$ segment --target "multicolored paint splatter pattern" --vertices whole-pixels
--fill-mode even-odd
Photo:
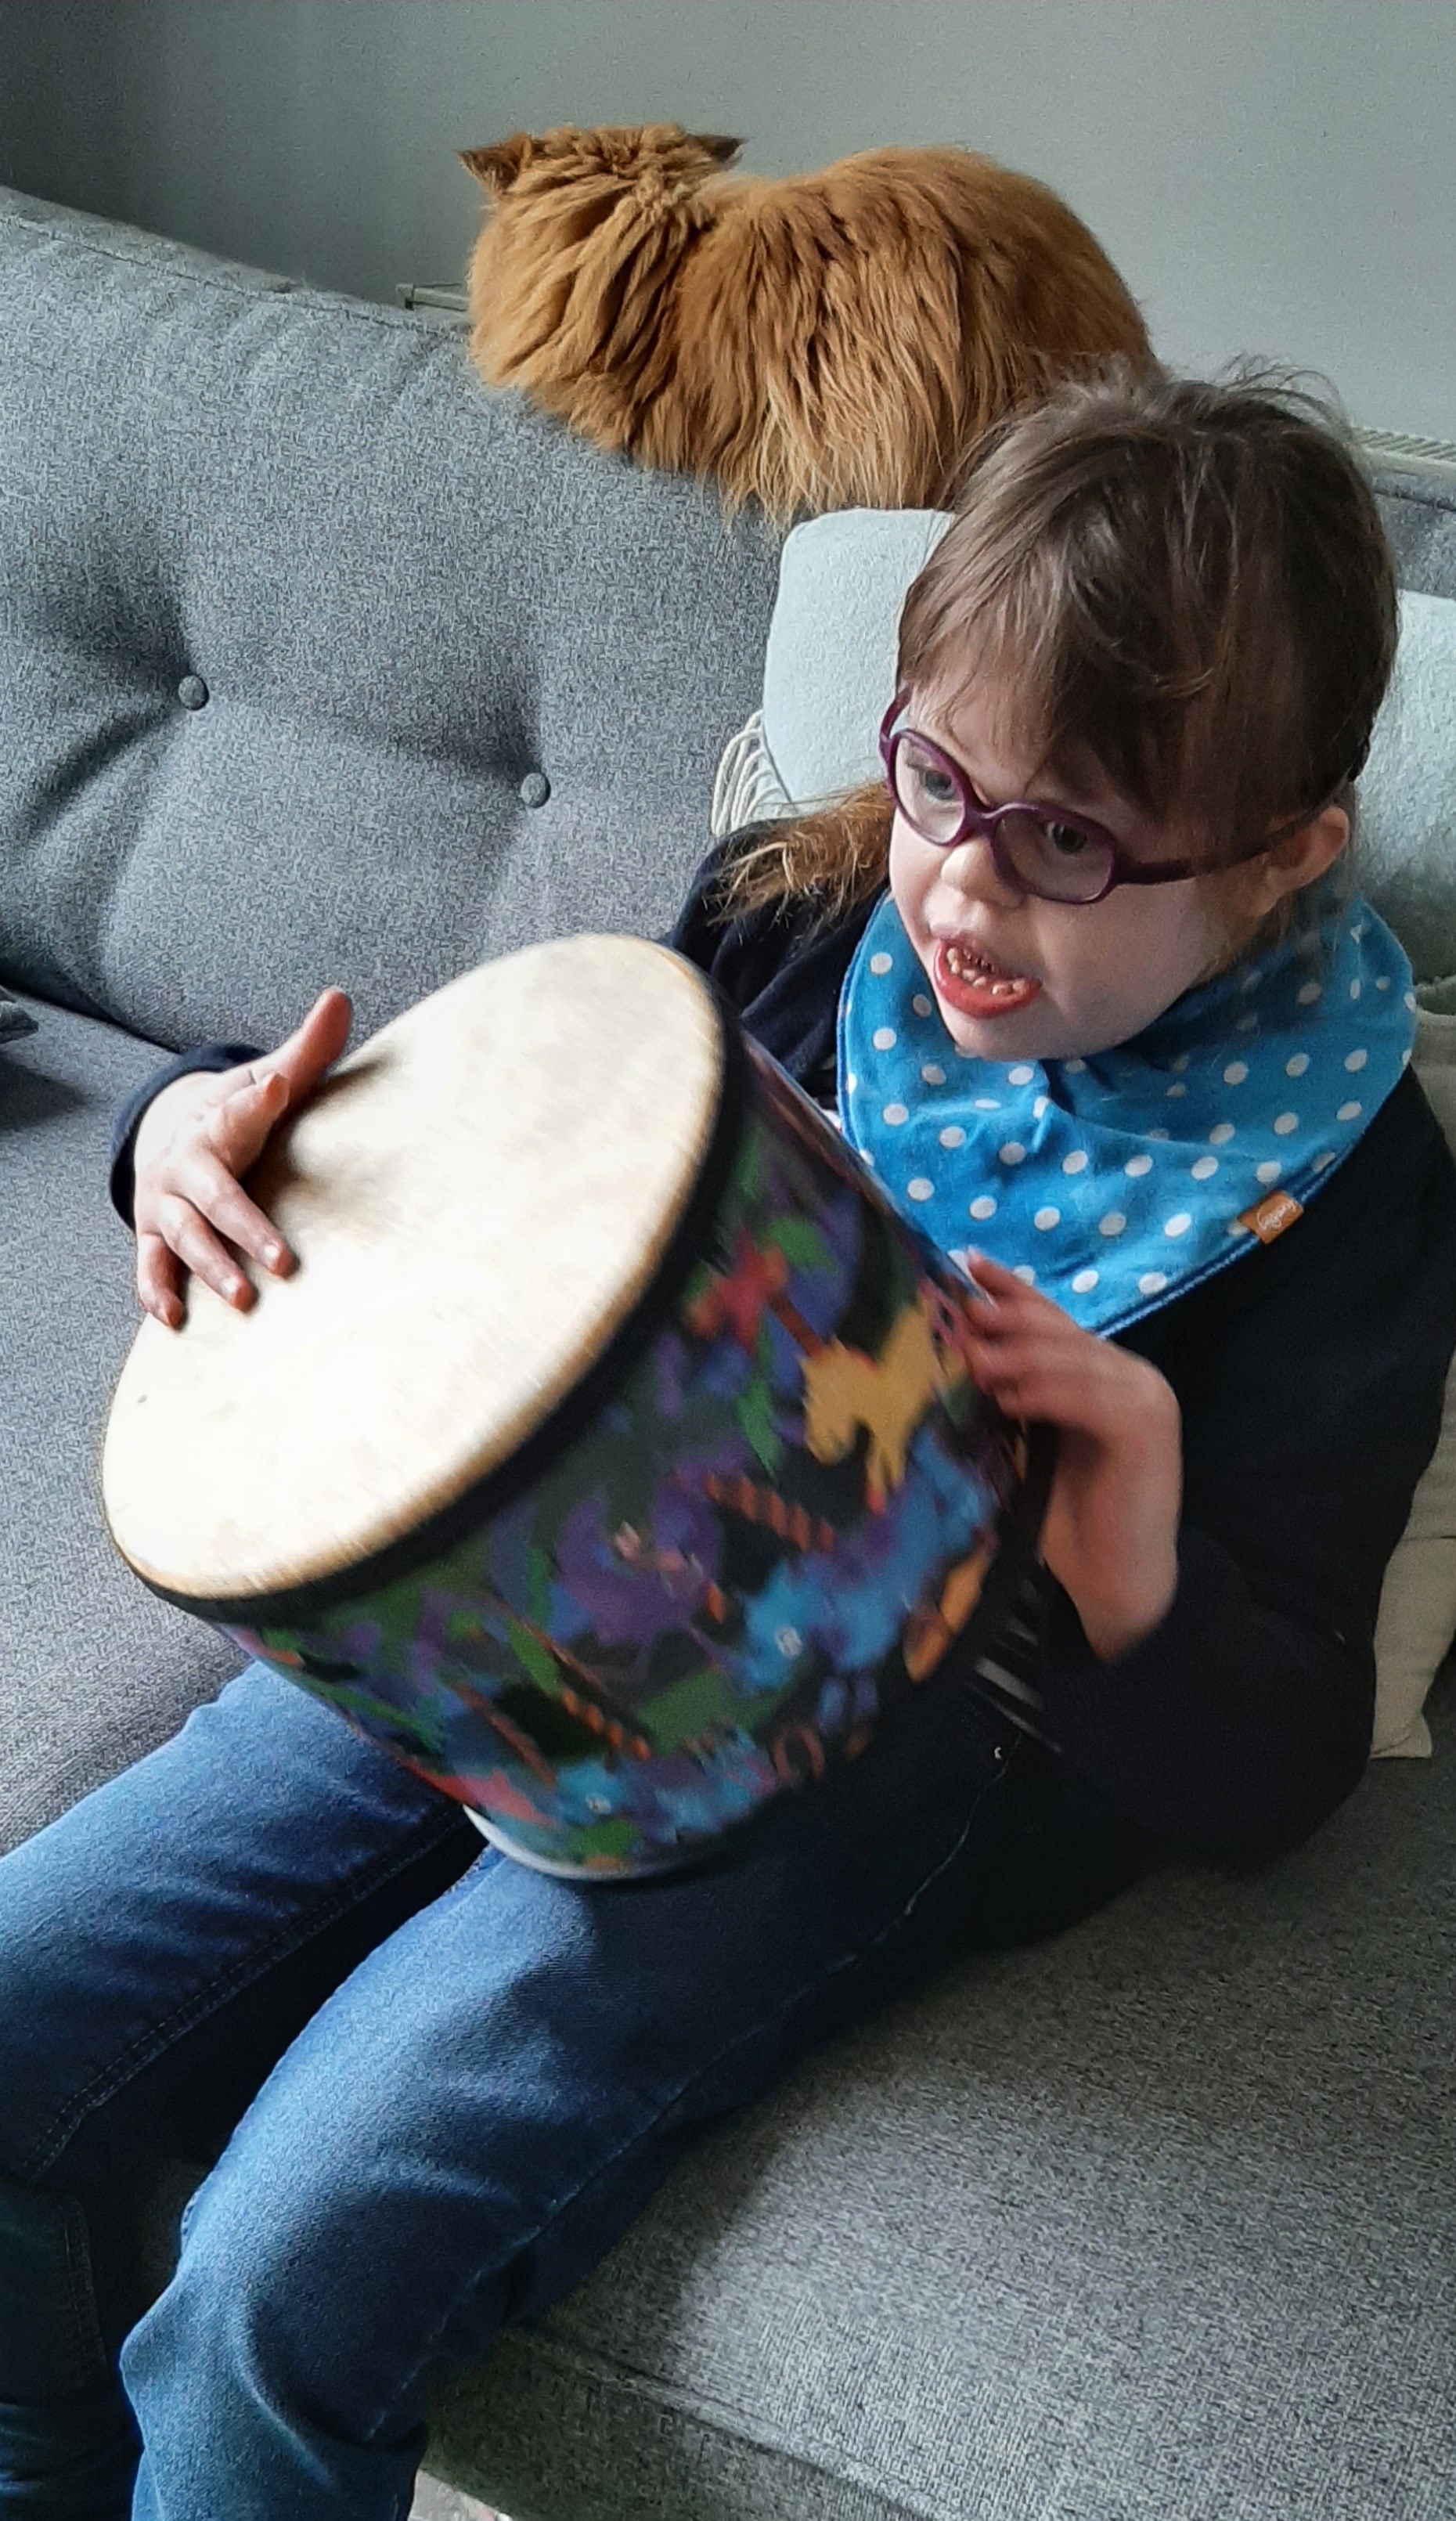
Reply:
[[[429,1566],[297,1627],[230,1627],[229,1634],[321,1698],[426,1779],[485,1816],[496,1841],[524,1856],[592,1874],[639,1873],[684,1857],[777,1795],[860,1753],[900,1693],[926,1679],[976,1604],[998,1520],[1022,1466],[1012,1433],[990,1419],[966,1368],[958,1337],[965,1283],[884,1201],[865,1169],[779,1069],[751,1046],[751,1108],[708,1250],[620,1390],[524,1495]]]

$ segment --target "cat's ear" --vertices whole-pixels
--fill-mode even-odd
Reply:
[[[517,179],[533,150],[532,136],[520,130],[504,141],[484,148],[457,152],[460,160],[492,198],[508,191]]]
[[[742,139],[720,135],[691,134],[690,138],[694,146],[702,151],[716,164],[725,166],[731,164],[745,145]]]

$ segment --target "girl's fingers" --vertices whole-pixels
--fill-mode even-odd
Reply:
[[[968,1342],[970,1356],[988,1371],[1006,1370],[1010,1358],[1063,1363],[1090,1380],[1098,1380],[1107,1370],[1106,1346],[1054,1314],[1050,1318],[1017,1314],[1006,1308],[972,1325]]]
[[[253,1063],[253,1076],[276,1075],[283,1077],[287,1089],[286,1108],[292,1108],[311,1091],[346,1046],[352,1016],[351,1002],[341,989],[331,988],[322,992],[299,1027],[265,1060]]]
[[[1034,1291],[1009,1267],[995,1260],[979,1250],[973,1247],[968,1250],[967,1274],[993,1293],[1020,1296],[1033,1295]]]
[[[981,1389],[1011,1416],[1044,1420],[1048,1427],[1074,1427],[1082,1435],[1110,1436],[1109,1415],[1099,1396],[1076,1374],[1059,1374],[1034,1361],[988,1374]]]
[[[136,1280],[138,1298],[145,1310],[168,1328],[178,1328],[183,1318],[183,1307],[177,1286],[177,1263],[162,1237],[154,1231],[138,1234]]]
[[[189,1203],[172,1193],[159,1203],[159,1227],[168,1247],[197,1275],[218,1295],[241,1311],[250,1308],[255,1295],[250,1280],[216,1234]]]
[[[244,1192],[230,1165],[201,1148],[191,1154],[174,1169],[170,1189],[233,1245],[279,1275],[288,1274],[294,1260],[273,1222]]]
[[[1155,1372],[1102,1370],[1068,1350],[1042,1350],[1027,1342],[1011,1347],[976,1369],[978,1384],[1010,1414],[1038,1420],[1116,1448],[1130,1459],[1138,1458],[1150,1444],[1160,1444],[1178,1420],[1177,1405],[1163,1379]]]
[[[1016,1275],[1015,1271],[989,1260],[987,1256],[972,1250],[968,1259],[967,1273],[997,1307],[1009,1306],[1024,1313],[1036,1312],[1077,1328],[1063,1307]],[[982,1316],[978,1310],[974,1317],[978,1324]]]
[[[274,1071],[237,1086],[229,1095],[207,1107],[201,1117],[201,1135],[230,1172],[240,1176],[258,1158],[272,1130],[289,1106],[288,1080]]]

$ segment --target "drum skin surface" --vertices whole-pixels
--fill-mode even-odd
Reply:
[[[158,1387],[122,1377],[107,1444],[106,1496],[117,1543],[154,1587],[210,1619],[483,1819],[493,1840],[523,1861],[589,1877],[652,1872],[698,1855],[778,1796],[861,1754],[904,1694],[925,1684],[974,1613],[1025,1462],[1024,1441],[978,1395],[964,1357],[965,1281],[895,1212],[827,1120],[753,1044],[689,965],[635,940],[589,939],[531,950],[466,978],[480,985],[535,957],[548,1003],[573,959],[637,1019],[626,1031],[660,1093],[634,1092],[629,1132],[614,1132],[610,1062],[554,1077],[531,1139],[589,1145],[592,1103],[633,1180],[626,1218],[605,1227],[590,1204],[613,1204],[612,1167],[570,1186],[572,1220],[597,1259],[587,1295],[556,1239],[550,1264],[563,1282],[530,1290],[511,1374],[495,1368],[488,1409],[465,1442],[451,1342],[426,1360],[406,1342],[410,1373],[444,1377],[450,1444],[389,1482],[380,1444],[361,1515],[355,1479],[326,1546],[313,1513],[306,1558],[275,1511],[240,1549],[237,1465],[207,1467],[235,1442],[240,1405],[190,1452],[185,1582],[162,1561],[169,1507],[151,1496],[138,1431]],[[394,1313],[411,1303],[410,1271],[398,1268],[366,1335],[349,1312],[353,1378],[393,1429]],[[538,1177],[504,1189],[512,1235],[545,1267],[530,1209],[566,1205],[569,1189],[536,1156],[500,1156],[492,1163]],[[301,1380],[281,1435],[327,1501],[338,1455]],[[330,1266],[278,1198],[270,1206],[301,1256],[297,1280],[269,1283],[252,1314],[208,1303],[243,1348],[280,1295]],[[515,1073],[541,1074],[533,1028],[557,1022],[515,988]],[[451,1319],[471,1306],[510,1322],[499,1284],[474,1285],[468,1255],[451,1284]],[[282,1136],[277,1179],[310,1180],[310,1122],[315,1104]],[[211,1368],[178,1374],[184,1417],[219,1379]],[[445,990],[353,1056],[363,1070],[390,1034],[429,1021]],[[488,1060],[457,1093],[490,1104],[500,1079]],[[137,1346],[186,1348],[181,1336],[146,1325]],[[512,1304],[526,1276],[519,1248],[508,1265]],[[264,1376],[272,1413],[283,1385]]]
[[[501,1463],[575,1383],[648,1286],[698,1174],[721,1091],[722,1044],[715,1010],[681,960],[653,945],[587,937],[527,949],[461,976],[351,1052],[300,1113],[275,1134],[247,1185],[300,1260],[287,1280],[256,1272],[256,1303],[242,1315],[194,1278],[182,1336],[145,1321],[119,1380],[107,1436],[102,1484],[114,1536],[134,1568],[163,1590],[201,1599],[293,1588],[374,1554]]]

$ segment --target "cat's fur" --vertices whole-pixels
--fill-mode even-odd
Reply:
[[[956,148],[884,149],[849,158],[819,173],[777,180],[723,175],[741,144],[665,125],[521,133],[494,147],[460,154],[491,201],[470,266],[471,354],[488,384],[512,386],[599,444],[665,469],[717,478],[731,508],[754,497],[777,518],[848,506],[946,505],[966,452],[988,424],[1077,365],[1116,352],[1140,362],[1151,354],[1138,307],[1089,231],[1047,186]]]

